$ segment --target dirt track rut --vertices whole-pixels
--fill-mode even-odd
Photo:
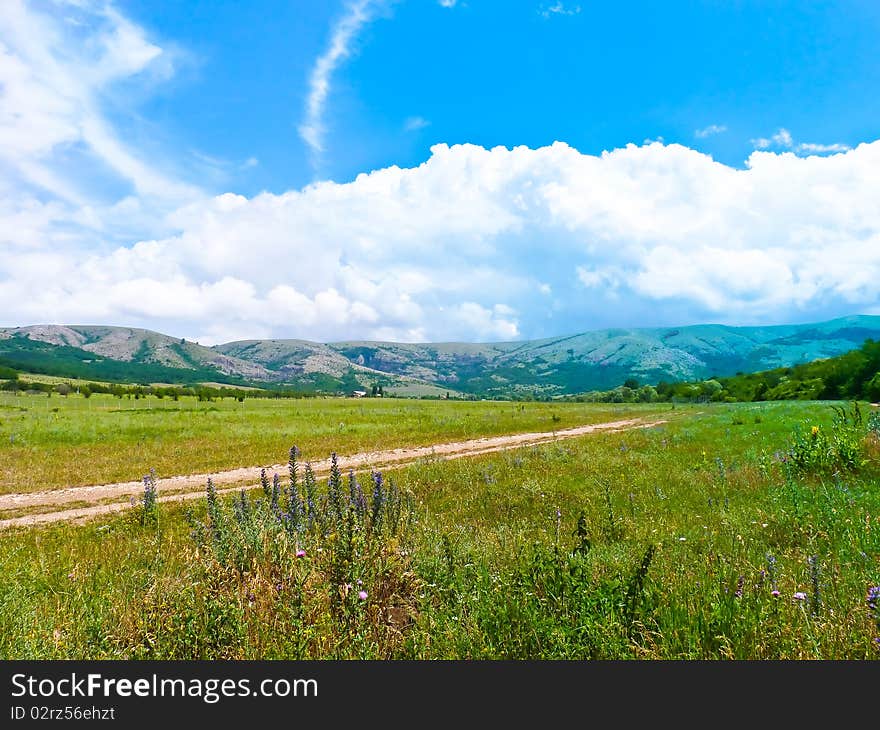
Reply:
[[[636,418],[624,420],[587,425],[557,431],[514,434],[424,446],[363,453],[337,457],[342,471],[374,469],[405,466],[430,457],[454,459],[537,445],[576,437],[600,431],[612,432],[636,428],[646,428],[666,423],[665,419],[651,420]],[[0,520],[0,529],[31,526],[65,520],[77,521],[121,511],[131,506],[131,497],[137,498],[142,494],[143,482],[136,481],[122,483],[76,487],[28,493],[0,495],[0,512],[47,507],[54,509]],[[261,468],[282,473],[288,468],[285,464],[234,469],[217,473],[174,476],[158,480],[159,502],[183,501],[202,497],[207,479],[211,478],[216,486],[231,485],[224,489],[217,489],[220,493],[253,486]],[[311,464],[317,477],[329,474],[330,459]],[[64,509],[64,504],[92,502],[92,505]]]

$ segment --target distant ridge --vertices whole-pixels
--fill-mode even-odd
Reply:
[[[38,325],[0,329],[0,365],[96,379],[102,370],[148,376],[158,382],[172,378],[176,382],[209,381],[294,387],[323,392],[340,392],[380,385],[389,393],[439,395],[447,391],[490,397],[529,393],[542,397],[611,388],[633,378],[644,384],[695,379],[772,369],[836,356],[858,347],[867,339],[880,339],[880,316],[858,315],[817,323],[755,327],[735,327],[715,324],[660,328],[608,329],[530,341],[490,343],[401,343],[362,341],[320,343],[294,339],[244,340],[208,347],[168,335],[137,328],[78,325]]]

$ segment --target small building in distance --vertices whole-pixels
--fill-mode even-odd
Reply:
[[[366,396],[368,392],[361,390],[354,390],[351,394],[352,397],[361,398]]]

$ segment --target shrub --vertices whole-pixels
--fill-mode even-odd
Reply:
[[[841,469],[853,470],[862,465],[862,440],[865,434],[864,420],[858,402],[853,402],[850,411],[844,406],[832,406],[835,414],[830,430],[817,425],[812,425],[808,428],[798,428],[795,433],[789,451],[789,463],[797,470],[807,472],[831,472]]]
[[[371,473],[369,494],[365,492],[353,471],[344,480],[334,453],[331,457],[331,471],[325,490],[320,490],[310,464],[301,471],[296,446],[290,450],[287,480],[261,472],[262,497],[253,499],[243,490],[229,502],[221,500],[211,479],[207,484],[205,520],[189,517],[197,547],[198,567],[229,600],[263,609],[259,616],[274,616],[281,610],[291,624],[286,656],[389,656],[400,641],[415,612],[418,582],[410,568],[410,551],[404,549],[413,514],[411,497],[378,472]],[[311,629],[318,624],[330,629],[322,636],[316,636]],[[327,636],[334,636],[334,646],[326,646]]]

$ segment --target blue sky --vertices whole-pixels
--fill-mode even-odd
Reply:
[[[540,337],[611,326],[674,325],[708,321],[741,324],[809,321],[858,312],[880,313],[880,209],[876,200],[880,120],[879,5],[875,2],[641,2],[619,3],[452,0],[342,0],[334,2],[183,0],[7,0],[0,16],[0,247],[11,254],[0,267],[0,326],[50,322],[140,325],[207,342],[256,337],[500,340]]]
[[[880,114],[880,59],[876,52],[880,7],[876,2],[689,2],[553,3],[525,0],[460,2],[448,8],[433,0],[373,4],[372,17],[350,45],[352,55],[339,64],[325,111],[329,147],[314,170],[296,133],[308,92],[307,80],[316,58],[325,50],[334,25],[345,16],[346,2],[238,2],[181,0],[161,3],[127,2],[119,6],[161,38],[171,39],[192,54],[178,81],[144,105],[142,113],[173,133],[176,143],[235,160],[260,159],[261,165],[235,178],[234,190],[250,196],[263,190],[279,193],[322,177],[347,182],[359,173],[392,165],[408,167],[425,161],[434,142],[539,147],[561,140],[589,155],[657,137],[696,148],[725,163],[741,167],[753,148],[751,139],[769,138],[782,126],[800,139],[854,145],[875,135]],[[697,138],[695,131],[724,126],[724,132]]]

